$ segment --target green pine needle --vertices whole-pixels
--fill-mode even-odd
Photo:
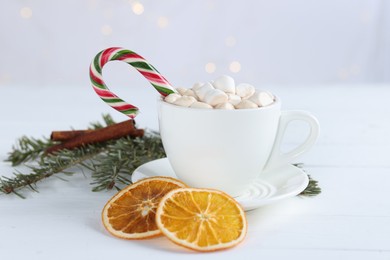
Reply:
[[[319,195],[321,193],[321,189],[318,184],[318,181],[315,180],[308,174],[307,173],[309,180],[308,186],[305,189],[305,190],[300,193],[299,196],[302,196],[311,197]],[[306,170],[304,170],[304,164],[300,163],[292,164],[306,172]]]
[[[319,195],[321,193],[321,189],[318,184],[318,181],[314,180],[310,175],[308,175],[309,179],[309,183],[305,190],[303,191],[298,195],[303,196],[311,197]]]
[[[46,138],[40,139],[31,138],[24,136],[18,140],[16,145],[14,146],[12,152],[8,153],[8,158],[4,161],[11,162],[12,166],[17,166],[27,161],[32,161],[42,156],[42,155],[46,149],[54,144],[51,140]]]
[[[132,174],[136,168],[145,163],[156,159],[165,157],[165,154],[160,137],[158,135],[149,133],[142,138],[134,138],[126,137],[119,140],[108,145],[105,152],[98,155],[88,167],[92,170],[92,178],[94,182],[90,183],[94,186],[93,191],[97,191],[108,190],[114,188],[119,190],[128,185],[131,184],[131,178]]]

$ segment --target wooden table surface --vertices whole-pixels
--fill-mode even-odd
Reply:
[[[226,251],[204,254],[194,253],[176,246],[162,237],[143,241],[127,241],[114,238],[104,230],[100,218],[102,207],[115,192],[91,192],[90,177],[81,173],[67,178],[67,182],[54,177],[38,184],[39,193],[25,192],[26,200],[10,195],[0,195],[0,259],[135,259],[139,257],[173,259],[227,259],[390,259],[390,104],[390,85],[325,85],[320,86],[292,87],[271,86],[267,88],[282,98],[284,110],[296,109],[307,110],[317,116],[321,126],[321,135],[315,147],[297,161],[302,163],[310,175],[319,182],[323,194],[313,198],[294,197],[248,212],[248,233],[244,242],[237,247]],[[37,137],[48,136],[52,130],[60,130],[73,128],[84,128],[92,121],[98,121],[103,113],[110,113],[118,121],[127,119],[101,102],[88,86],[69,86],[36,88],[29,86],[1,86],[0,105],[0,175],[11,176],[14,170],[4,160],[17,138],[23,135]],[[154,92],[141,91],[135,101],[141,108],[142,113],[136,118],[140,126],[155,129],[158,125]],[[291,131],[286,135],[285,148],[293,147],[299,141],[296,137],[304,130],[302,125],[291,125]]]

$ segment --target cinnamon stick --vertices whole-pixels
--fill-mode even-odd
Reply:
[[[88,132],[78,135],[59,144],[47,148],[46,153],[48,154],[64,149],[73,149],[84,145],[103,142],[110,140],[118,139],[125,136],[138,137],[142,137],[144,134],[144,130],[135,128],[133,120],[128,120],[123,122],[111,125],[104,128],[99,129]]]
[[[89,129],[91,130],[77,130],[59,131],[53,131],[51,134],[50,139],[53,141],[60,141],[60,142],[68,140],[73,138],[77,136],[83,135],[83,134],[95,131],[96,130]]]

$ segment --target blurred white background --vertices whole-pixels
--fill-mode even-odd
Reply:
[[[232,75],[238,82],[247,82],[256,85],[307,85],[351,83],[390,83],[390,2],[385,0],[273,0],[234,1],[212,0],[193,0],[189,1],[169,0],[164,1],[142,0],[72,0],[62,1],[40,0],[2,0],[0,4],[0,58],[0,86],[36,86],[57,87],[69,85],[89,85],[88,68],[93,56],[102,49],[112,46],[118,46],[130,49],[142,55],[158,69],[173,85],[190,87],[193,83],[212,79],[222,74]],[[105,71],[108,85],[149,85],[129,64],[107,64]]]

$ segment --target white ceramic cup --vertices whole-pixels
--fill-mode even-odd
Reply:
[[[159,117],[159,126],[163,145],[169,161],[177,177],[190,186],[202,188],[212,188],[224,191],[232,196],[239,196],[266,170],[276,169],[288,163],[312,147],[319,134],[319,125],[317,119],[309,113],[304,111],[281,111],[281,102],[277,97],[275,102],[270,106],[254,109],[218,110],[220,109],[201,109],[181,107],[167,103],[161,100],[158,101]],[[310,128],[310,132],[304,142],[288,153],[281,153],[281,143],[288,124],[294,120],[301,120],[307,122]],[[277,169],[274,174],[278,174]]]

